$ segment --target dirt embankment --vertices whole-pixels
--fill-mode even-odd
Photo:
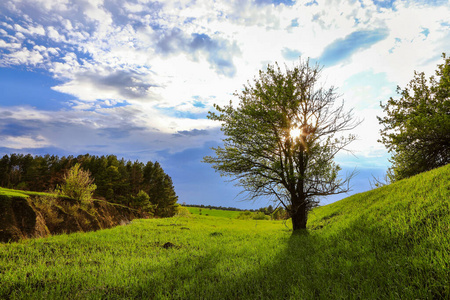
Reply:
[[[111,204],[105,201],[97,200],[88,205],[82,206],[76,201],[72,199],[35,196],[30,196],[29,198],[15,197],[0,195],[0,242],[17,241],[23,238],[42,237],[54,234],[78,232],[84,232],[108,228],[118,225],[127,223],[133,219],[146,217],[137,211],[124,206]]]

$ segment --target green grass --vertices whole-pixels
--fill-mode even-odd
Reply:
[[[0,195],[4,195],[12,197],[20,197],[27,198],[28,196],[27,194],[21,191],[9,189],[3,188],[0,187]]]
[[[219,217],[228,218],[235,218],[242,212],[240,211],[234,211],[222,210],[205,208],[195,207],[186,207],[189,211],[191,214],[209,216]]]
[[[97,232],[64,235],[0,245],[0,299],[131,299],[135,298],[152,299],[450,299],[450,165],[385,187],[348,198],[314,210],[310,216],[308,232],[293,236],[283,221],[257,221],[198,215],[165,219],[134,220],[131,224]],[[168,241],[175,246],[167,249],[163,247]]]
[[[18,197],[27,198],[30,196],[49,196],[56,197],[56,195],[54,194],[42,192],[25,191],[19,190],[9,189],[0,187],[0,195],[5,195],[13,197]]]
[[[40,196],[57,198],[63,198],[67,200],[68,201],[76,201],[64,195],[53,193],[39,192],[29,191],[19,190],[4,188],[0,187],[0,195],[5,195],[11,197],[18,197],[27,198],[30,196]],[[110,202],[108,202],[109,205],[116,206],[125,207],[131,210],[136,210],[134,209],[122,204]],[[106,200],[93,199],[91,200],[96,201],[105,202]]]

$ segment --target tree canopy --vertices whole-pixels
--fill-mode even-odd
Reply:
[[[221,129],[225,136],[223,147],[213,148],[215,156],[205,156],[204,161],[212,164],[215,170],[226,176],[231,176],[250,198],[268,197],[286,208],[292,219],[294,230],[306,228],[308,211],[319,202],[319,197],[347,192],[349,188],[349,181],[353,174],[341,179],[338,174],[341,169],[334,161],[335,156],[356,138],[351,134],[345,136],[341,133],[352,129],[360,123],[353,118],[352,111],[345,112],[343,103],[337,103],[338,97],[334,87],[324,88],[318,83],[321,71],[319,65],[311,66],[307,60],[292,68],[282,71],[278,64],[268,65],[267,70],[259,72],[259,77],[255,77],[254,82],[244,85],[243,91],[233,94],[240,100],[236,107],[231,102],[223,107],[215,105],[216,112],[210,112],[208,116],[211,120],[220,121],[222,125]]]
[[[381,141],[392,154],[390,161],[392,165],[388,172],[389,180],[394,181],[409,177],[450,163],[450,59],[443,54],[444,63],[437,65],[436,76],[432,76],[427,80],[424,73],[414,72],[414,77],[404,89],[397,87],[397,92],[400,96],[399,100],[390,98],[385,105],[380,104],[385,113],[385,117],[378,117],[379,123],[385,127],[381,131]]]

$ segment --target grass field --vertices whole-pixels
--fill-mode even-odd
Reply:
[[[280,221],[239,220],[226,217],[195,215],[165,219],[134,220],[131,224],[97,232],[64,235],[0,245],[0,299],[195,299],[450,299],[450,165],[433,171],[316,209],[311,214],[308,223],[309,230],[295,236],[287,227],[291,224]]]

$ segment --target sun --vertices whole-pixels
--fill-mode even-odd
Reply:
[[[296,139],[294,138],[298,138],[301,134],[302,133],[301,129],[297,127],[293,127],[290,131],[290,137]]]

